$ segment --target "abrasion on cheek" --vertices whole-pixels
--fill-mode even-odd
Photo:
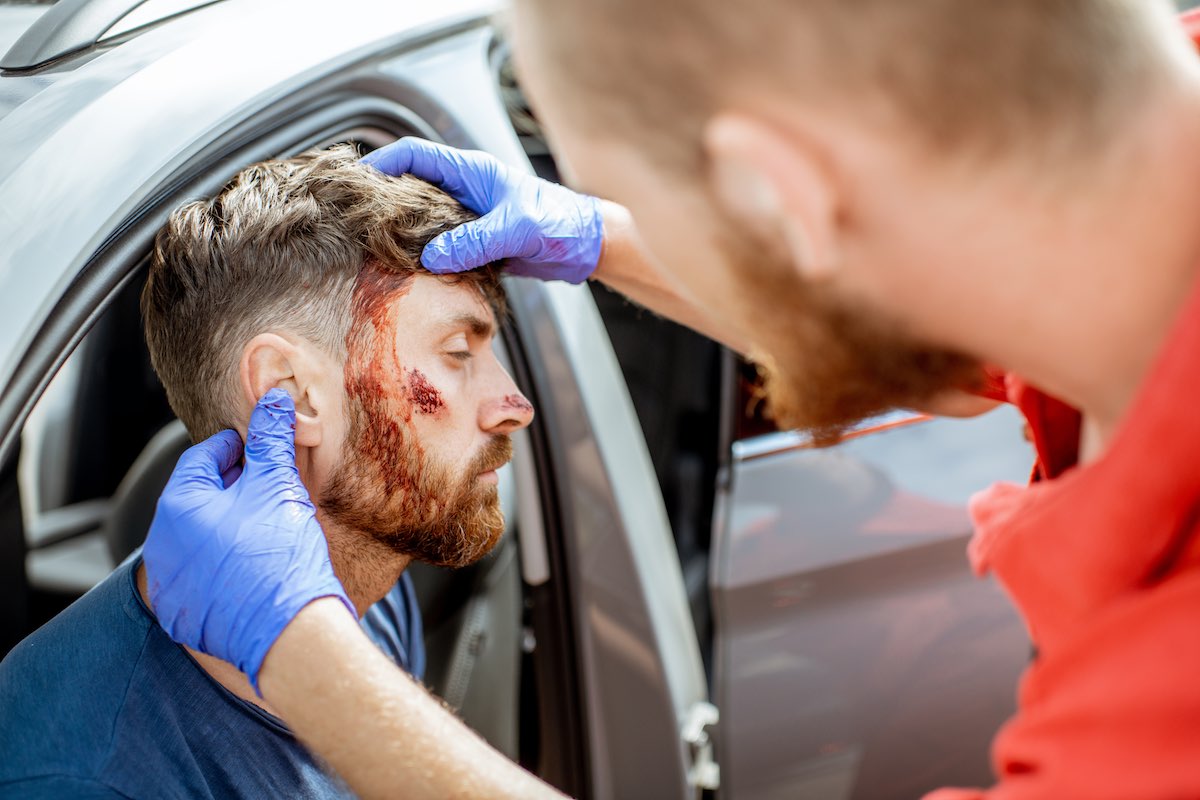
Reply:
[[[408,397],[414,409],[423,414],[435,414],[445,408],[445,402],[440,392],[431,384],[426,376],[419,370],[414,368],[409,372],[408,381]]]

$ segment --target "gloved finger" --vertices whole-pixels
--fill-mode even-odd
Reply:
[[[221,477],[224,488],[227,488],[239,479],[242,473],[242,466],[240,462],[235,464],[227,470],[222,473]]]
[[[187,487],[199,486],[220,489],[225,488],[221,475],[239,463],[243,451],[241,437],[234,430],[224,430],[189,448],[182,454],[164,490],[164,494]]]
[[[360,162],[394,178],[412,171],[412,157],[414,146],[423,140],[413,137],[404,137],[373,151],[360,158]],[[431,178],[422,178],[427,180]]]
[[[441,234],[430,241],[423,250],[421,260],[426,269],[437,274],[456,273],[471,270],[504,258],[523,255],[517,252],[508,252],[512,249],[508,244],[505,230],[497,222],[493,215],[486,215],[478,219],[467,222]]]
[[[249,422],[246,441],[244,475],[280,472],[286,475],[294,475],[299,482],[298,471],[295,464],[295,408],[293,399],[284,389],[272,388],[265,393],[255,406]]]
[[[391,176],[409,174],[438,186],[468,207],[479,213],[479,199],[471,184],[468,173],[474,170],[475,165],[471,163],[476,154],[432,142],[423,138],[409,136],[402,138],[362,157],[361,162]]]

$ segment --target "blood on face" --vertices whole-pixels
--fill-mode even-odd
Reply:
[[[508,460],[512,450],[507,437],[496,437],[458,477],[432,451],[427,454],[414,427],[413,414],[437,414],[447,407],[445,398],[422,371],[404,367],[397,353],[396,306],[411,288],[413,276],[397,275],[370,263],[364,266],[354,287],[344,380],[350,424],[342,458],[323,494],[321,508],[335,521],[354,530],[366,532],[398,551],[433,563],[455,566],[472,562],[491,547],[504,529],[495,488],[476,482],[476,475]]]
[[[503,407],[514,411],[530,413],[534,410],[530,402],[522,394],[508,394],[503,399]]]
[[[370,260],[361,268],[353,290],[350,330],[347,339],[347,357],[344,369],[344,385],[352,416],[352,432],[357,440],[351,444],[359,456],[372,462],[389,495],[402,491],[411,491],[420,479],[424,466],[424,452],[415,436],[409,441],[413,403],[396,401],[406,397],[403,387],[404,374],[395,350],[394,309],[396,302],[405,296],[411,287],[413,275],[395,273]],[[412,453],[406,469],[397,469],[401,454]]]
[[[408,373],[408,396],[413,408],[419,413],[428,414],[434,414],[445,408],[445,403],[440,392],[431,384],[426,376],[420,370],[413,368]]]

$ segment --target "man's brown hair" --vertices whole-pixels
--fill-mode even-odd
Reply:
[[[213,199],[191,202],[174,211],[156,239],[149,275],[141,299],[146,338],[154,368],[165,386],[170,404],[196,442],[234,424],[239,390],[237,372],[244,343],[262,332],[288,332],[311,341],[336,357],[345,358],[356,279],[366,265],[403,276],[421,273],[420,254],[428,240],[476,217],[440,189],[410,176],[392,178],[359,163],[356,151],[346,144],[323,151],[311,151],[293,158],[262,162],[239,172]],[[495,309],[503,307],[497,269],[487,268],[444,278],[450,282],[465,281],[480,292]]]
[[[903,121],[918,142],[936,153],[998,154],[1011,152],[1052,158],[1104,143],[1117,125],[1136,116],[1137,101],[1147,95],[1160,72],[1164,47],[1160,24],[1169,12],[1166,0],[751,0],[523,0],[538,30],[538,48],[548,48],[553,65],[572,86],[594,123],[632,131],[627,138],[653,150],[659,162],[693,174],[702,164],[700,127],[718,108],[741,108],[765,87],[775,96],[840,103],[850,108],[881,109]]]

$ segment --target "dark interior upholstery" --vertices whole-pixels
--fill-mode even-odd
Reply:
[[[148,442],[116,489],[109,518],[104,527],[105,538],[114,562],[119,564],[143,542],[150,526],[158,500],[179,458],[192,443],[181,421],[175,420],[168,424]]]

